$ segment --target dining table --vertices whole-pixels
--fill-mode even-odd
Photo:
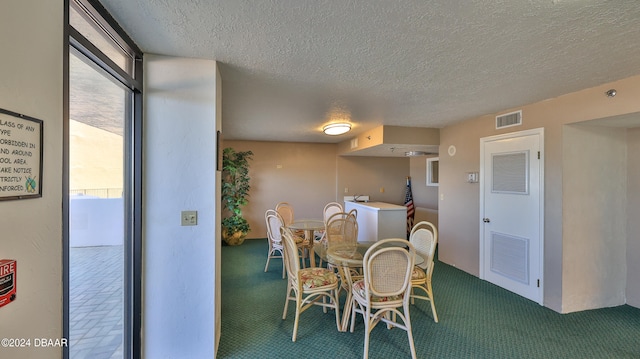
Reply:
[[[285,226],[288,228],[294,230],[300,230],[304,231],[305,235],[305,241],[308,245],[304,247],[308,250],[310,266],[315,267],[314,238],[315,231],[320,231],[325,230],[325,224],[323,220],[319,219],[300,219],[295,221]]]
[[[340,331],[347,331],[352,308],[352,288],[354,281],[353,273],[359,270],[363,267],[363,261],[364,255],[369,248],[377,242],[357,242],[357,244],[340,244],[329,246],[324,243],[315,244],[315,251],[322,259],[338,268],[339,274],[346,285],[346,297],[344,303]],[[417,265],[424,262],[424,258],[416,253],[414,264]]]

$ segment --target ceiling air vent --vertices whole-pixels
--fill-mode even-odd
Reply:
[[[522,110],[497,116],[496,117],[496,129],[506,128],[507,127],[518,126],[522,124]]]

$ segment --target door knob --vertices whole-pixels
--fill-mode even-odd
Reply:
[[[488,218],[483,218],[483,222],[486,223],[490,223],[490,219]]]

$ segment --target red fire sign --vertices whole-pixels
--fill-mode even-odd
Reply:
[[[15,260],[3,259],[0,262],[0,307],[10,303],[15,300],[16,296],[16,276],[17,264]]]

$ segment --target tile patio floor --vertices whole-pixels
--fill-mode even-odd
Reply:
[[[98,246],[94,247],[70,247],[70,330],[69,347],[71,359],[101,359],[122,358],[123,322],[123,246]]]

